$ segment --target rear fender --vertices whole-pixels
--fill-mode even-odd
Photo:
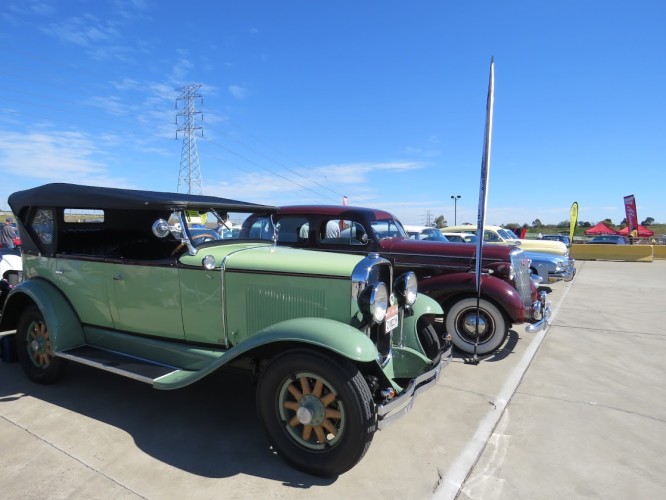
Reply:
[[[41,312],[48,327],[54,351],[57,352],[86,343],[81,323],[77,315],[62,293],[51,283],[42,279],[31,279],[22,282],[13,289],[7,298],[0,324],[0,331],[12,330],[16,328],[23,310],[32,305],[36,305]]]
[[[444,274],[419,280],[419,291],[426,294],[436,300],[446,312],[448,304],[453,303],[463,297],[476,297],[476,279],[474,273],[455,273],[453,274]],[[525,321],[525,308],[518,292],[514,286],[499,278],[484,274],[481,278],[481,297],[495,303],[507,316],[511,322],[519,323]]]

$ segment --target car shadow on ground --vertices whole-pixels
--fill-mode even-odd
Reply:
[[[33,383],[24,375],[19,363],[2,362],[0,372],[3,383],[0,389],[0,404],[10,403],[26,396],[38,399],[122,430],[131,435],[137,447],[155,459],[192,474],[210,478],[222,478],[243,474],[281,481],[286,487],[303,488],[334,483],[337,478],[318,478],[293,469],[270,449],[255,409],[255,387],[250,377],[233,373],[217,373],[183,389],[168,391],[157,390],[145,384],[75,363],[69,363],[65,377],[57,384],[46,386]]]
[[[513,330],[509,330],[507,337],[499,349],[489,354],[477,355],[479,362],[494,362],[501,361],[513,354],[520,337],[519,333]],[[453,352],[453,359],[459,360],[467,364],[473,364],[472,362],[473,354],[464,352],[454,347]]]

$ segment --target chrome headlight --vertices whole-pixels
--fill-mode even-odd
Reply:
[[[202,264],[203,266],[206,270],[210,270],[214,269],[215,265],[215,260],[214,256],[210,255],[206,255],[202,260]]]
[[[513,281],[514,280],[516,275],[515,272],[513,265],[509,265],[508,268],[508,276],[509,280]]]
[[[398,278],[395,283],[395,291],[398,296],[406,305],[410,306],[416,301],[417,295],[417,279],[415,273],[411,272],[407,272]]]
[[[359,298],[359,306],[364,316],[376,323],[381,323],[385,318],[388,306],[389,295],[386,286],[383,282],[379,282],[367,287],[361,294]]]

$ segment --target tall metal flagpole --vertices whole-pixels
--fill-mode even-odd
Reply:
[[[481,166],[479,202],[477,224],[476,278],[476,287],[477,297],[475,342],[472,363],[478,364],[477,350],[478,346],[479,336],[480,303],[481,289],[481,272],[482,262],[483,240],[487,202],[489,179],[491,144],[494,97],[494,58],[491,57],[490,68],[486,113],[485,133]]]

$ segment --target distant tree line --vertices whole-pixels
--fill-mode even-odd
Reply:
[[[647,217],[646,219],[639,223],[644,226],[649,226],[655,224],[655,220],[651,217]],[[595,224],[591,222],[587,221],[578,221],[578,227],[587,228],[594,226]],[[532,223],[531,228],[538,229],[546,226],[538,219],[535,219]],[[558,228],[569,228],[570,224],[569,220],[559,222],[556,226]],[[615,225],[610,218],[605,218],[602,222],[610,227]],[[628,221],[624,218],[619,224],[619,226],[626,226]],[[521,227],[526,228],[531,227],[526,224]]]
[[[501,224],[505,227],[525,229],[539,229],[550,225],[545,225],[537,217],[531,224],[523,223],[524,224],[514,223]],[[445,227],[448,225],[444,215],[440,215],[435,218],[432,225],[440,229]],[[565,220],[554,225],[559,229],[568,229],[570,225],[570,220]],[[588,228],[593,226],[596,224],[589,221],[578,221],[577,226],[581,228]],[[643,226],[649,226],[655,224],[655,219],[651,217],[648,217],[639,224]],[[615,226],[611,219],[609,218],[600,221],[609,226]],[[627,225],[626,217],[618,225],[623,227]]]

